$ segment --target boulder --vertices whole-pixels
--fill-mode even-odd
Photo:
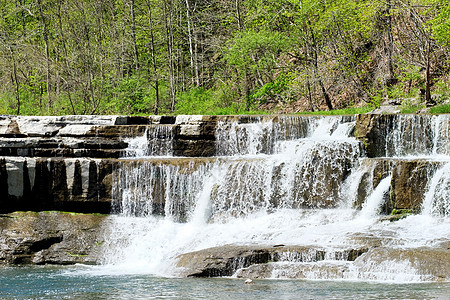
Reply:
[[[99,215],[91,215],[57,212],[17,212],[5,215],[0,215],[0,264],[60,264],[58,265],[79,263],[90,264],[95,264],[99,262],[99,255],[103,241],[103,228],[106,217]]]

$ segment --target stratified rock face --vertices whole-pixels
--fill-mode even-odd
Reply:
[[[98,263],[98,257],[101,246],[103,242],[103,225],[105,220],[105,216],[76,214],[55,212],[16,212],[5,215],[0,215],[0,264],[73,264],[77,263],[94,264]]]
[[[353,207],[360,209],[366,199],[374,190],[378,185],[382,179],[392,175],[390,183],[390,191],[386,196],[386,200],[383,205],[381,212],[385,214],[389,214],[394,210],[399,212],[420,213],[424,202],[428,187],[433,176],[440,167],[444,166],[446,162],[423,159],[383,158],[366,158],[361,161],[359,169],[359,177],[354,179],[358,185],[357,194],[354,196]]]
[[[17,210],[61,210],[65,211],[109,213],[111,209],[111,198],[113,171],[120,167],[121,163],[114,159],[127,156],[159,155],[180,156],[210,156],[215,154],[215,130],[217,122],[216,117],[204,116],[181,116],[177,117],[165,116],[134,117],[120,116],[72,116],[50,117],[6,116],[0,116],[0,214]],[[135,143],[140,136],[145,145]]]
[[[215,154],[215,131],[217,123],[217,117],[211,116],[180,116],[176,117],[166,116],[133,117],[121,116],[72,116],[50,117],[0,116],[0,156],[57,157],[75,157],[116,158],[125,156],[129,145],[129,138],[146,135],[148,139],[165,140],[165,144],[170,144],[170,149],[162,149],[168,152],[162,155],[187,156],[211,156]],[[166,131],[158,130],[164,126]],[[155,155],[161,155],[158,153],[149,153]]]
[[[113,169],[113,164],[111,160],[86,159],[42,158],[8,157],[0,157],[0,213],[22,210],[56,210],[80,212],[90,212],[109,213],[111,204],[111,176]]]
[[[318,123],[319,117],[304,116],[170,116],[129,117],[123,116],[73,116],[51,117],[0,116],[0,193],[0,213],[18,210],[67,210],[79,212],[110,212],[112,198],[121,198],[117,190],[128,186],[119,186],[112,192],[121,168],[145,169],[146,162],[125,162],[114,159],[119,157],[172,156],[198,160],[216,155],[225,157],[249,154],[273,154],[281,141],[297,140],[308,136]],[[234,207],[238,216],[243,207],[259,209],[262,203],[270,203],[271,208],[288,207],[318,208],[336,206],[342,182],[349,176],[356,161],[364,152],[359,142],[339,142],[335,144],[331,141],[311,146],[301,144],[293,155],[306,158],[290,163],[271,163],[267,159],[234,161],[229,161],[223,184],[216,184],[211,191],[214,209],[221,210]],[[440,164],[430,161],[408,161],[404,155],[449,154],[450,116],[380,115],[357,115],[355,134],[363,143],[368,157],[363,164],[373,165],[362,172],[358,192],[353,203],[358,208],[383,178],[392,174],[390,196],[382,211],[389,214],[393,209],[419,211],[429,179]],[[167,211],[182,210],[180,220],[185,219],[193,200],[189,198],[171,200],[166,197],[168,190],[167,178],[140,178],[148,181],[153,207],[135,215],[151,213],[163,214],[165,203],[169,201],[171,206]],[[169,168],[177,163],[160,160],[151,164]],[[341,117],[335,125],[352,122],[354,117]],[[273,179],[270,188],[265,182],[267,175]],[[290,178],[289,187],[281,183],[286,177]],[[185,172],[185,166],[170,173]],[[253,183],[243,181],[250,176]],[[243,204],[242,199],[254,202]]]

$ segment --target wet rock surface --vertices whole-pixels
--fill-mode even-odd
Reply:
[[[364,277],[359,279],[372,279],[370,275],[379,272],[385,272],[387,270],[394,274],[409,271],[417,277],[417,279],[428,281],[450,281],[450,250],[446,247],[429,247],[413,248],[409,249],[380,247],[372,249],[364,254],[355,261],[355,265]],[[401,264],[405,269],[405,261],[407,267],[413,270],[413,273],[409,270],[402,270],[397,267]]]
[[[403,211],[411,213],[420,213],[427,189],[429,181],[439,168],[445,165],[445,161],[422,159],[394,158],[365,158],[361,163],[362,174],[357,194],[355,198],[354,207],[360,209],[368,195],[377,187],[381,180],[392,174],[390,189],[382,206],[381,212],[388,215],[395,211]]]
[[[385,274],[387,280],[393,280],[404,273],[416,280],[427,281],[450,281],[450,249],[444,246],[440,247],[425,247],[410,249],[383,247],[380,243],[372,241],[370,248],[360,247],[330,251],[312,246],[287,246],[281,245],[277,247],[251,246],[241,246],[229,245],[207,249],[180,255],[177,266],[181,275],[188,277],[207,277],[234,276],[241,278],[261,279],[266,278],[278,278],[303,279],[308,278],[370,280],[377,279],[381,273]]]
[[[450,118],[446,115],[440,115],[440,116],[423,114],[417,115],[389,114],[361,114],[356,116],[355,137],[363,142],[367,151],[367,157],[391,157],[410,156],[438,154],[450,155],[448,139],[450,135]]]
[[[283,245],[265,246],[248,246],[226,245],[225,246],[210,248],[180,255],[177,265],[180,270],[181,275],[188,277],[209,277],[230,276],[240,269],[251,267],[246,273],[249,278],[251,272],[254,274],[252,278],[269,278],[267,275],[271,267],[265,267],[267,263],[276,262],[300,262],[307,263],[321,261],[328,259],[337,259],[345,261],[354,261],[363,253],[367,251],[367,248],[347,249],[342,249],[330,252],[323,248],[311,246],[287,246]],[[257,265],[263,267],[254,267]]]

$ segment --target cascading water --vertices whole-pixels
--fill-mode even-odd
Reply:
[[[391,157],[401,157],[408,156],[412,157],[423,156],[446,156],[450,155],[450,147],[448,142],[450,131],[450,119],[449,115],[428,116],[429,115],[397,115],[385,127],[386,142],[385,146],[386,152],[386,156]]]
[[[145,131],[143,135],[135,137],[124,139],[128,146],[125,150],[125,157],[135,157],[158,156],[171,156],[173,151],[172,147],[173,129],[173,125],[161,125],[154,126],[147,126]]]
[[[366,249],[374,243],[395,249],[408,249],[412,247],[433,246],[436,240],[447,239],[450,232],[449,213],[449,163],[445,163],[430,176],[422,214],[408,217],[393,223],[380,219],[379,211],[389,193],[391,176],[374,180],[375,168],[370,159],[366,158],[361,143],[352,137],[354,122],[353,117],[279,117],[275,120],[260,118],[249,123],[219,122],[216,131],[218,157],[209,158],[152,158],[123,160],[121,167],[117,170],[113,185],[114,208],[118,215],[111,218],[111,224],[104,249],[104,263],[115,272],[146,273],[176,277],[181,271],[176,265],[180,254],[223,245],[294,245],[307,247],[311,256],[294,252],[286,254],[268,265],[270,278],[292,278],[400,281],[422,281],[431,279],[429,275],[418,272],[408,260],[387,259],[386,263],[380,263],[363,253],[355,263],[346,255],[355,249]],[[385,146],[394,156],[411,155],[412,144],[405,143],[403,139],[417,139],[417,133],[408,138],[396,132]],[[439,155],[448,161],[446,144],[438,141],[444,134],[435,132],[430,142],[419,148],[420,154]],[[448,119],[435,119],[433,128],[439,131]],[[247,270],[239,269],[234,276],[245,276]],[[411,224],[423,220],[420,231]],[[318,261],[317,252],[324,253]],[[359,200],[363,210],[357,210]]]
[[[425,199],[423,203],[423,214],[430,215],[443,215],[447,216],[450,215],[450,163],[446,163],[446,164],[435,172],[430,181],[427,193],[425,195]]]

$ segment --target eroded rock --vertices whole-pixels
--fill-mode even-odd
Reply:
[[[57,212],[16,212],[5,215],[0,215],[0,264],[73,264],[78,263],[91,264],[95,264],[99,262],[99,255],[103,239],[103,227],[106,217],[99,215],[78,214]]]

